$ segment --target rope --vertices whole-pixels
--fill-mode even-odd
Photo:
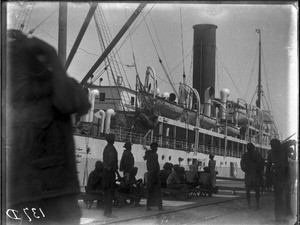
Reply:
[[[58,8],[55,10],[48,16],[39,24],[34,28],[32,29],[27,33],[32,34],[33,34],[35,30],[39,27],[48,19],[57,11],[58,11]]]
[[[184,53],[183,38],[183,34],[182,21],[182,17],[181,4],[180,6],[180,15],[181,29],[181,38],[182,50],[183,64],[183,75],[185,75],[185,66],[184,57]]]
[[[174,83],[169,75],[170,73],[171,75],[170,69],[168,63],[165,65],[167,65],[168,73],[164,66],[164,64],[163,64],[161,59],[159,57],[159,62],[160,62],[164,71],[166,75],[169,80],[170,84],[172,87],[174,92],[177,96],[179,99],[179,96],[173,84]],[[155,28],[154,24],[152,20],[151,16],[150,14],[150,19],[153,27],[154,29],[155,34],[159,44],[160,48],[162,52],[163,57],[165,61],[166,62],[167,62],[162,46],[160,42],[160,40],[157,34],[157,32]]]
[[[223,61],[220,53],[218,49],[219,48],[215,48],[217,49],[217,53],[219,54],[221,64],[222,64],[225,70],[232,82],[238,92],[241,97],[242,95],[239,89],[238,88],[238,87],[235,83],[230,74]]]
[[[253,58],[253,63],[250,76],[249,77],[247,88],[245,95],[243,97],[245,100],[247,95],[248,97],[248,93],[250,88],[250,83],[253,79],[252,78],[254,74],[254,65],[256,61],[257,57],[256,58],[257,54],[256,54],[258,51],[258,46],[257,46],[254,59]]]
[[[177,67],[181,65],[182,61],[184,65],[184,59],[189,56],[192,52],[193,50],[190,51],[190,52],[186,54],[182,60],[171,70],[171,74],[176,68],[177,70]],[[185,70],[185,69],[184,68],[184,70]],[[185,72],[184,71],[184,73],[185,73]]]
[[[32,14],[35,4],[36,3],[33,3],[32,8],[31,7],[30,11],[28,18],[27,22],[28,20],[28,24],[31,19]]]
[[[119,51],[127,41],[130,36],[132,36],[129,34],[132,34],[140,25],[144,20],[144,19],[137,24],[136,20],[133,24],[131,29],[127,35],[119,46],[120,47],[114,47],[116,48],[115,53],[110,54],[107,58],[111,61],[116,58],[116,53],[119,52]],[[154,4],[152,7],[147,13],[145,17],[148,15],[154,6]],[[140,18],[140,15],[139,16]]]
[[[268,109],[268,110],[272,109],[270,110],[273,111],[273,106],[272,108],[271,100],[270,96],[269,87],[268,80],[266,76],[267,73],[266,72],[265,60],[264,59],[263,51],[262,49],[262,54],[264,69],[266,83],[267,89],[267,93],[270,100],[270,105],[271,107],[269,107],[268,102],[266,96],[264,96],[265,98]]]
[[[250,102],[250,104],[252,104],[255,94],[256,96],[257,90],[257,86]]]

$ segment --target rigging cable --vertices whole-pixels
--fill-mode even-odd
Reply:
[[[104,38],[107,42],[109,38],[110,39],[111,39],[109,29],[107,33],[107,26],[105,23],[105,16],[103,15],[101,10],[99,6],[94,17],[96,24],[98,37],[100,42],[100,48],[101,46],[104,50],[106,47],[106,43],[104,42]],[[119,85],[115,77],[115,74],[120,73],[120,68],[114,64],[111,63],[109,58],[107,57],[105,60],[108,64],[111,75],[117,88],[119,94],[124,96],[123,97],[125,100],[124,93],[119,91],[118,85]],[[121,100],[121,104],[124,111],[125,111],[125,109],[122,101]],[[116,104],[114,98],[113,99],[113,103],[116,108]],[[107,73],[108,79],[109,81],[109,72],[107,69]],[[113,97],[113,93],[111,89],[111,94]],[[102,25],[102,30],[100,26],[100,25]],[[105,67],[106,69],[108,68],[106,67]],[[110,85],[110,80],[109,83]],[[102,33],[103,31],[103,35]]]
[[[103,9],[102,11],[101,9],[102,16],[104,23],[105,27],[107,27],[108,33],[111,40],[112,38],[112,37],[107,21],[105,16],[104,15]],[[120,64],[122,69],[127,82],[129,88],[131,89],[131,86],[129,82],[128,78],[126,74],[126,72],[123,66],[123,64]],[[116,54],[117,59],[121,62],[122,61],[120,55],[119,56],[119,51],[116,51],[116,49],[114,46],[114,51],[111,53]],[[117,69],[118,69],[121,76],[123,77],[121,73],[121,68],[120,70],[119,64],[116,64]],[[129,99],[129,95],[127,92],[128,97]],[[128,20],[127,14],[126,17]],[[131,38],[130,32],[129,35]]]
[[[223,66],[225,70],[232,82],[238,92],[241,97],[242,95],[239,89],[232,78],[228,70],[225,65],[225,64],[222,59],[221,55],[218,49],[219,48],[215,48],[217,49],[217,53],[219,56],[220,61]]]
[[[131,35],[132,37],[131,31],[129,31],[129,36],[131,49],[132,53],[133,61],[134,69],[135,67],[136,76],[138,76],[138,71],[136,62],[136,58],[135,57],[133,45],[132,39]],[[125,12],[126,18],[128,18],[127,11],[125,7]],[[136,81],[136,85],[135,86],[137,92],[137,79]],[[137,96],[136,97],[137,99]]]
[[[262,55],[263,61],[262,59],[263,63],[264,71],[266,83],[267,89],[267,93],[270,100],[270,106],[269,108],[268,102],[266,98],[266,96],[264,96],[268,107],[268,110],[274,112],[273,110],[270,94],[268,80],[266,76],[267,73],[266,72],[265,59],[264,61],[263,49],[262,51]]]
[[[160,57],[159,56],[158,52],[155,45],[150,31],[147,23],[145,19],[145,23],[147,27],[147,29],[150,35],[152,42],[154,46],[159,59],[160,65],[161,63],[162,68],[165,73],[174,92],[179,99],[179,96],[175,88],[171,79],[171,78],[166,70],[164,65]],[[166,58],[159,39],[154,25],[150,14],[150,19],[156,35],[156,37],[158,40],[163,56],[165,61],[167,62]],[[170,74],[170,70],[168,64],[168,62],[167,65],[169,72]]]
[[[33,10],[34,9],[35,3],[31,3],[33,4],[30,10],[27,22],[29,25],[29,22],[31,18]]]
[[[249,77],[247,88],[245,95],[243,97],[245,100],[247,95],[248,97],[248,93],[251,85],[249,84],[251,84],[251,80],[255,80],[251,78],[254,76],[254,67],[257,57],[256,58],[257,54],[256,54],[258,51],[258,46],[257,46],[255,54],[254,54],[255,56],[253,60],[253,63],[250,76]]]
[[[250,100],[250,105],[252,105],[254,98],[257,93],[257,91],[258,87],[257,86],[252,97],[251,102]]]
[[[136,21],[135,20],[133,24],[132,23],[132,27],[129,33],[131,33],[135,32],[135,31],[141,24],[144,20],[140,21],[138,25]],[[118,52],[123,46],[127,41],[129,37],[129,34],[127,34],[127,35],[119,46],[115,52]],[[116,59],[116,55],[114,54],[111,54],[108,56],[110,59],[111,62],[115,57]],[[148,15],[154,6],[154,4],[147,13],[146,16]],[[137,17],[140,18],[140,15]]]
[[[217,91],[218,90],[220,89],[219,78],[219,69],[217,64],[216,69],[216,76],[217,86],[215,87]]]
[[[29,31],[28,33],[31,34],[33,34],[36,29],[38,28],[47,20],[57,11],[58,11],[59,8],[58,8],[55,10],[49,15],[39,24],[37,26],[30,30]]]
[[[188,77],[190,78],[190,77],[192,77],[192,71],[193,71],[193,54],[191,54],[190,72],[189,72],[189,76]],[[194,52],[194,49],[192,48],[192,52]],[[190,83],[190,82],[187,82]],[[189,81],[191,81],[189,80]]]
[[[181,65],[183,61],[184,64],[184,59],[188,57],[192,52],[194,50],[190,50],[192,51],[189,51],[189,53],[187,53],[184,57],[171,71],[171,73],[175,71],[176,68],[177,70],[177,67]],[[184,69],[183,69],[184,71],[186,70]]]
[[[105,17],[101,9],[99,8],[98,7],[97,14],[98,15],[94,15],[94,17],[97,27],[97,31],[99,38],[100,43],[104,50],[106,47],[104,41],[104,37],[107,41],[112,38],[106,22]],[[121,76],[121,73],[120,68],[118,65],[112,64],[109,57],[108,57],[104,60],[107,62],[116,87],[117,89],[117,93],[120,95],[121,99],[125,100],[125,93],[120,91],[119,89],[119,85],[115,78],[114,73],[118,73],[119,72]],[[125,115],[126,122],[128,123],[128,119],[127,117],[125,108],[122,100],[120,101],[122,109]],[[114,56],[119,58],[118,52],[116,52],[114,47],[114,51],[111,52],[115,55]],[[113,103],[116,109],[116,104],[114,98],[113,99]],[[109,73],[107,73],[109,84],[111,86],[109,78]],[[129,97],[129,93],[127,92],[127,99],[131,99]],[[111,94],[113,97],[113,91],[111,88]],[[100,24],[101,22],[102,28],[101,30]],[[123,70],[125,69],[122,66]],[[102,33],[101,31],[103,31],[103,35]],[[126,79],[127,77],[125,73]]]
[[[167,62],[167,60],[165,56],[164,51],[163,49],[159,38],[155,27],[152,19],[151,14],[150,15],[150,20],[152,24],[155,34],[159,44],[160,48],[162,52],[163,57],[166,63],[169,73],[167,72],[163,63],[161,59],[159,57],[159,61],[167,77],[174,92],[178,98],[179,100],[179,96],[173,84],[174,84],[174,83],[171,78],[169,74],[171,74],[170,70],[169,65]]]
[[[183,68],[183,76],[185,76],[185,66],[184,55],[184,51],[183,38],[183,34],[182,21],[182,17],[181,4],[180,7],[180,15],[181,29],[181,38],[182,50],[182,54]]]

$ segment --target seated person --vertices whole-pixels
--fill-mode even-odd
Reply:
[[[98,160],[95,164],[95,169],[89,174],[88,179],[87,185],[86,188],[86,192],[89,193],[100,193],[103,189],[103,172],[104,166],[103,162],[99,161]]]
[[[162,188],[166,188],[167,182],[168,177],[172,171],[173,166],[174,165],[168,162],[167,161],[164,165],[162,170],[160,171],[161,185]]]
[[[200,181],[202,186],[207,187],[211,187],[211,185],[210,172],[209,167],[204,167],[203,169],[205,170],[202,172],[200,172]]]
[[[103,162],[99,161],[98,160],[95,164],[95,169],[89,174],[86,189],[86,193],[88,194],[99,195],[103,194],[103,172],[104,166]],[[97,201],[97,208],[99,208],[101,204],[101,203],[98,199]]]
[[[117,188],[118,191],[125,194],[129,194],[135,196],[136,196],[136,198],[132,197],[130,197],[130,203],[133,207],[137,205],[138,205],[142,195],[142,179],[138,179],[138,181],[135,176],[137,175],[138,168],[136,167],[132,167],[129,172],[124,175],[125,176],[121,178],[120,184]]]
[[[179,190],[184,192],[188,192],[188,189],[186,184],[182,184],[180,181],[180,166],[176,164],[176,165],[173,166],[173,170],[169,176],[167,180],[167,188],[172,189]]]
[[[190,170],[188,171],[186,171],[186,184],[191,187],[195,187],[194,188],[199,185],[199,178],[198,174],[197,167],[196,165],[190,165]]]
[[[181,183],[186,183],[186,181],[185,168],[180,166],[179,169],[179,178]]]

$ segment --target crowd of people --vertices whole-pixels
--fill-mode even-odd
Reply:
[[[149,211],[153,209],[150,207],[158,207],[158,210],[163,210],[162,203],[162,188],[180,191],[184,195],[189,195],[189,188],[194,188],[200,185],[207,188],[214,188],[215,184],[216,175],[214,155],[210,155],[210,161],[207,167],[206,166],[202,172],[198,171],[198,166],[194,165],[190,165],[190,170],[186,172],[184,168],[178,164],[173,165],[172,163],[166,162],[161,170],[160,167],[157,153],[158,143],[154,142],[150,144],[150,150],[144,145],[145,151],[144,159],[146,162],[147,171],[144,175],[144,180],[140,179],[136,179],[138,169],[135,165],[135,160],[131,150],[133,145],[129,142],[124,143],[124,150],[120,162],[120,168],[118,168],[118,154],[114,146],[114,142],[115,138],[114,134],[108,134],[106,137],[107,144],[103,152],[103,162],[97,161],[95,165],[95,170],[90,173],[88,180],[86,189],[88,194],[102,194],[105,196],[104,207],[104,216],[110,217],[114,217],[112,214],[112,204],[116,190],[120,193],[128,194],[130,202],[128,203],[133,207],[138,206],[143,192],[143,184],[146,189],[147,195],[146,210]],[[101,203],[98,199],[97,204],[97,208],[101,207]],[[119,171],[123,172],[123,176],[120,176]]]
[[[270,142],[271,148],[268,152],[266,161],[256,149],[252,143],[247,143],[247,152],[243,154],[240,164],[241,164],[241,168],[245,173],[245,180],[246,196],[248,205],[251,209],[250,193],[251,189],[255,191],[256,207],[258,210],[260,207],[259,202],[262,188],[269,191],[273,190],[274,194],[274,213],[276,222],[283,223],[288,223],[289,219],[293,216],[291,205],[292,192],[295,182],[295,168],[291,167],[296,158],[296,154],[293,147],[290,146],[295,144],[294,140],[287,141],[282,143],[277,139],[272,139]]]
[[[80,190],[77,175],[75,156],[75,147],[73,138],[71,117],[74,113],[80,116],[86,114],[91,106],[85,91],[78,82],[67,75],[53,47],[37,38],[28,38],[19,30],[9,30],[7,36],[7,54],[9,58],[7,69],[8,76],[6,82],[7,94],[6,98],[7,130],[7,170],[9,174],[7,181],[8,190],[7,201],[9,210],[7,214],[15,223],[22,219],[22,224],[80,224],[81,211],[77,203],[77,196]],[[291,206],[291,192],[296,177],[290,166],[297,156],[289,142],[282,143],[276,139],[270,141],[271,149],[268,154],[266,166],[263,159],[251,142],[247,146],[247,151],[241,158],[241,168],[245,173],[245,182],[247,201],[251,208],[250,191],[255,189],[256,207],[259,208],[260,192],[265,165],[266,167],[266,188],[274,188],[274,209],[276,221],[286,222],[292,213]],[[113,218],[112,211],[113,202],[116,190],[136,196],[141,196],[142,180],[136,179],[137,169],[131,149],[131,143],[127,142],[123,145],[125,149],[120,163],[120,171],[124,173],[122,178],[119,173],[118,160],[118,152],[114,146],[115,138],[114,134],[108,134],[106,138],[107,144],[103,152],[103,162],[97,161],[95,165],[95,170],[89,175],[86,192],[96,194],[103,193],[105,198],[104,211],[104,216]],[[188,172],[177,164],[166,163],[161,171],[158,159],[158,144],[154,141],[145,152],[144,160],[146,161],[147,172],[144,178],[147,190],[146,211],[152,210],[153,206],[163,211],[162,188],[167,188],[187,192],[189,188],[199,184],[214,187],[216,183],[216,162],[211,154],[208,166],[200,173],[193,164]],[[130,203],[133,207],[139,204],[138,198],[131,198]],[[30,218],[24,208],[33,211]],[[9,213],[14,213],[14,219]],[[102,206],[98,201],[97,206]],[[118,186],[116,180],[120,182]]]

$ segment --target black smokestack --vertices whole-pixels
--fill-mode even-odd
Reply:
[[[213,87],[215,90],[215,63],[216,41],[216,32],[217,26],[210,24],[198,24],[193,26],[194,30],[194,47],[193,70],[193,87],[199,92],[200,96],[201,104],[205,103],[204,102],[204,96],[205,90],[209,87]]]

